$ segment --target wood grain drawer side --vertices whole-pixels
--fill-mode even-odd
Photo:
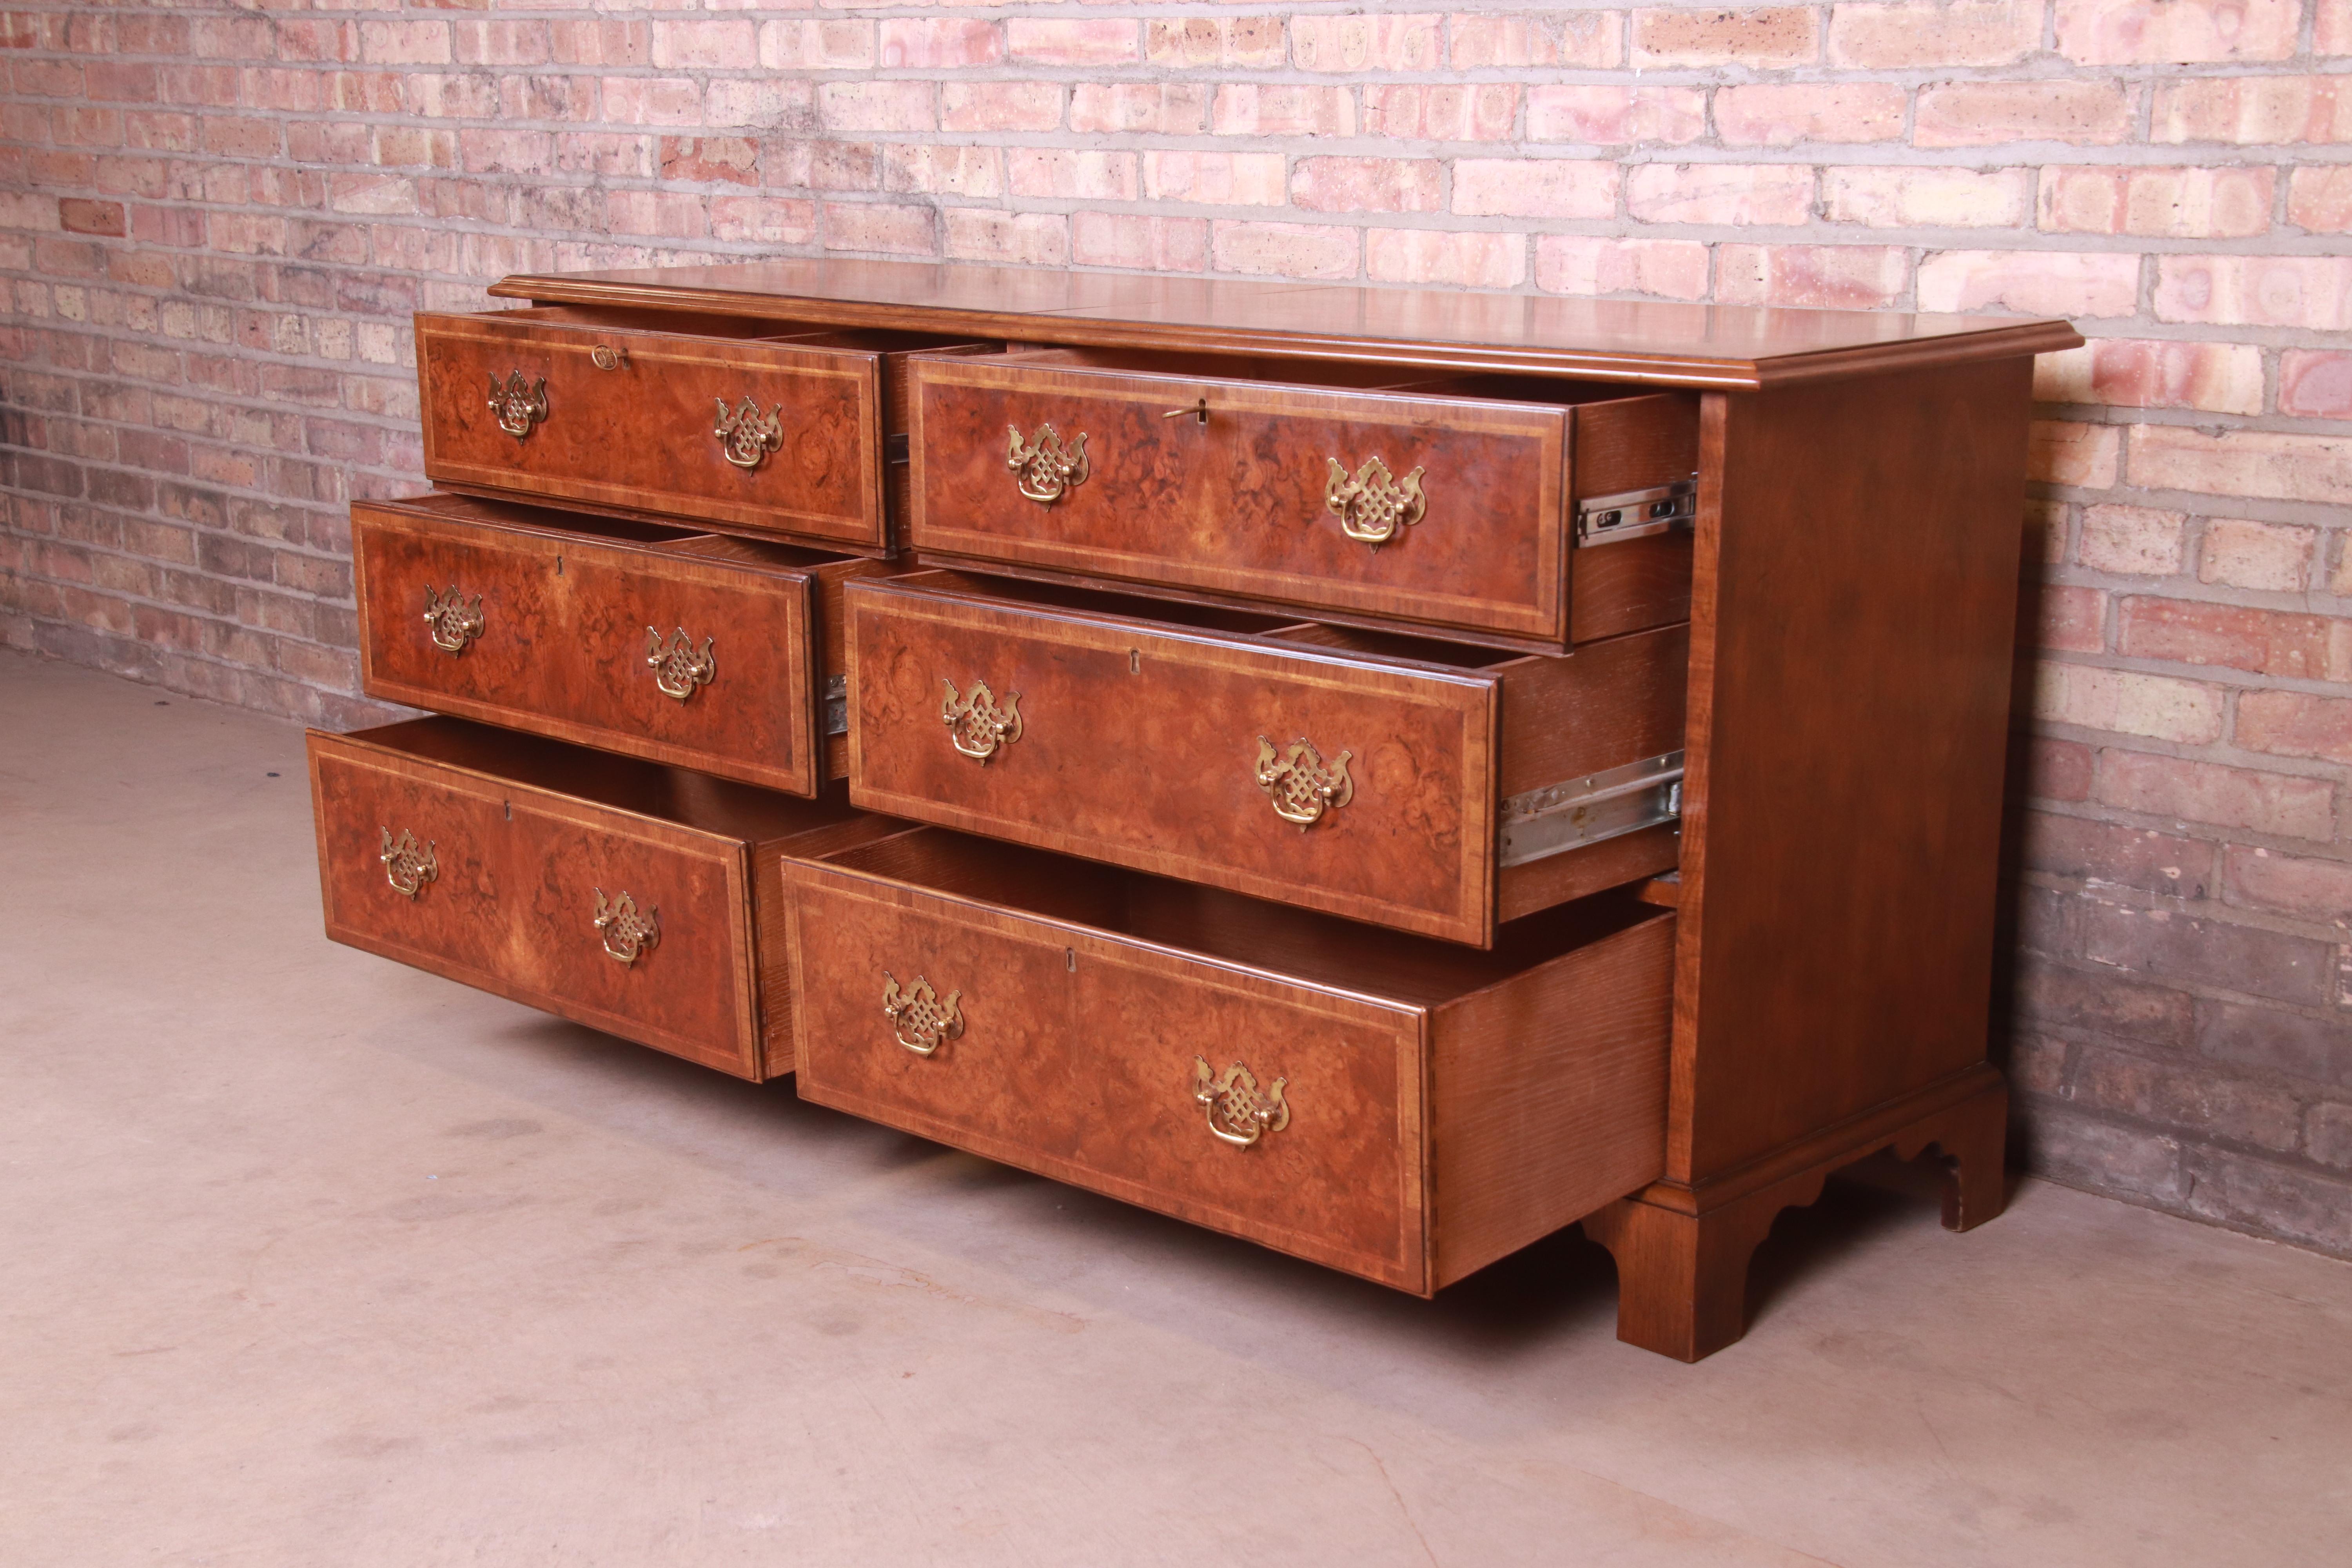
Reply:
[[[1506,950],[1484,953],[1368,929],[1224,893],[922,828],[815,859],[788,858],[798,1037],[804,1043],[797,1091],[808,1099],[1406,1290],[1426,1294],[1640,1186],[1662,1170],[1672,919],[1626,900],[1587,900],[1518,927]],[[1241,1088],[1271,1114],[1253,1121],[1234,1100],[1202,1101]],[[930,1014],[889,1014],[919,988]]]
[[[816,853],[888,827],[847,811],[443,717],[338,736],[311,731],[307,744],[328,936],[751,1080],[793,1069],[781,901],[773,868],[788,844]],[[659,932],[627,963],[607,948],[630,946],[622,900]]]
[[[987,563],[1062,580],[1108,579],[1231,605],[1280,605],[1360,625],[1399,627],[1540,651],[1687,616],[1687,545],[1574,549],[1574,498],[1690,481],[1696,466],[1696,399],[1574,384],[1431,377],[1392,367],[1182,365],[1176,358],[1058,350],[973,358],[914,357],[908,542],[927,561]],[[1598,561],[1589,590],[1572,583],[1587,552]]]
[[[471,314],[419,314],[415,324],[427,478],[448,488],[534,495],[626,516],[680,518],[880,555],[892,549],[886,482],[889,368],[911,348],[940,346],[947,340],[900,333],[816,332],[773,321],[661,312],[548,307]]]
[[[1678,847],[1671,822],[1507,867],[1500,839],[1503,803],[1528,792],[1672,752],[1681,745],[1687,635],[1680,626],[1614,638],[1564,657],[1521,656],[1013,582],[917,573],[847,585],[851,800],[865,807],[1453,941],[1486,944],[1504,920],[1673,867]],[[967,725],[948,721],[983,689],[1003,721],[1019,727],[978,757]],[[1318,763],[1334,787],[1321,811],[1263,783],[1270,771],[1312,772]]]

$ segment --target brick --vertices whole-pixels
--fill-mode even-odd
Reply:
[[[662,179],[685,183],[724,183],[751,185],[759,184],[757,146],[750,138],[738,137],[687,138],[663,137],[659,144],[659,166]]]
[[[2214,1139],[2274,1151],[2292,1151],[2301,1142],[2303,1102],[2289,1091],[2241,1079],[2216,1076],[2210,1067],[2156,1062],[2136,1054],[2093,1047],[2078,1052],[2073,1079],[2074,1097],[2079,1102],[2191,1132],[2200,1142]]]
[[[1014,196],[1084,200],[1134,201],[1139,191],[1135,153],[1125,152],[1069,151],[1055,149],[1017,148],[1005,151],[1007,185]]]
[[[2290,176],[2286,221],[2309,232],[2338,234],[2352,231],[2352,166],[2299,167]]]
[[[1011,265],[1060,267],[1069,258],[1068,219],[1059,214],[1019,214],[987,208],[950,207],[944,210],[944,254],[952,258],[997,262]]]
[[[814,242],[816,232],[816,206],[814,201],[743,196],[713,196],[709,205],[709,225],[713,239],[784,246],[805,246]]]
[[[2334,1086],[2352,1084],[2352,1026],[2266,1007],[2216,1000],[2200,1000],[2196,1006],[2195,1044],[2200,1055],[2288,1078]]]
[[[1229,84],[1218,88],[1212,105],[1211,132],[1218,135],[1287,136],[1349,136],[1356,133],[1355,98],[1348,89],[1337,88]]]
[[[2014,784],[2013,792],[2043,800],[2079,802],[2087,799],[2092,786],[2095,753],[2091,748],[2079,742],[2028,736],[2022,748],[2012,745],[2011,764],[2023,770]]]
[[[1538,287],[1550,292],[1587,295],[1624,293],[1687,300],[1704,300],[1708,293],[1709,247],[1701,242],[1655,239],[1625,239],[1545,235],[1538,238],[1534,278]]]
[[[1131,20],[1114,19],[1066,20],[1016,17],[1004,22],[1006,47],[1013,61],[1068,68],[1124,64],[1139,58],[1138,23]]]
[[[2240,1226],[2338,1255],[2352,1253],[2352,1183],[2322,1172],[2214,1150],[2185,1151],[2184,1161],[2192,1174],[2182,1201],[2189,1213],[2217,1223]]]
[[[2099,803],[2144,814],[2290,837],[2324,840],[2332,836],[2334,791],[2326,781],[2113,749],[2101,752],[2094,796]]]
[[[452,59],[447,25],[438,20],[410,20],[398,22],[371,21],[360,23],[359,35],[362,59],[379,64],[445,64]]]
[[[1813,193],[1813,172],[1810,166],[1792,164],[1685,164],[1649,163],[1634,166],[1623,181],[1627,213],[1644,222],[1718,225],[1801,225],[1807,220]]]
[[[885,68],[949,69],[996,65],[1004,58],[1005,41],[993,23],[962,18],[922,18],[891,17],[880,22],[876,54]],[[873,55],[865,60],[845,60],[832,68],[856,68],[872,62]],[[814,32],[826,24],[803,24]]]
[[[1283,206],[1293,195],[1286,178],[1303,187],[1317,183],[1307,172],[1310,164],[1354,162],[1348,160],[1301,160],[1298,174],[1286,175],[1283,155],[1274,153],[1155,152],[1142,154],[1142,174],[1145,195],[1152,200],[1223,205]],[[1297,205],[1313,210],[1341,210],[1300,192]],[[1434,165],[1431,165],[1431,202],[1434,202]]]
[[[2186,555],[2186,514],[2160,510],[2121,505],[2095,505],[2085,509],[2077,555],[2083,566],[2120,574],[2166,576],[2177,574],[2184,569]]]
[[[2352,1169],[2352,1104],[2332,1103],[2311,1107],[2305,1121],[2305,1144],[2312,1158],[2318,1163],[2339,1169]]]
[[[2203,582],[2249,589],[2291,593],[2302,593],[2311,585],[2311,566],[2319,531],[2307,527],[2242,519],[2210,519],[2204,526],[2198,576]]]
[[[1803,142],[1862,143],[1898,140],[1903,132],[1907,97],[1901,87],[1880,82],[1839,85],[1769,83],[1720,88],[1714,95],[1714,117],[1720,139],[1726,146],[1784,146]]]
[[[1969,81],[1921,88],[1914,108],[1913,143],[1924,148],[1993,145],[2012,142],[2053,142],[2089,145],[2116,144],[2128,140],[2132,132],[2133,104],[2131,91],[2118,82],[2045,80],[2021,82]]]
[[[1318,74],[1430,71],[1442,65],[1441,16],[1433,14],[1404,15],[1292,15],[1289,26],[1292,63],[1298,70]]]
[[[1231,18],[1188,16],[1150,19],[1145,23],[1144,57],[1148,64],[1170,69],[1244,68],[1278,69],[1286,64],[1286,37],[1283,17],[1277,15]]]
[[[920,256],[936,255],[937,246],[933,211],[927,207],[827,201],[821,207],[823,242],[826,249]]]
[[[2093,65],[2162,64],[2284,59],[2294,54],[2300,18],[2300,0],[2055,0],[2054,17],[2058,51],[2078,63]]]
[[[1359,268],[1359,231],[1350,227],[1253,221],[1218,221],[1212,225],[1211,254],[1217,271],[1332,279],[1356,278]]]
[[[1992,1058],[2007,1076],[2013,1095],[2057,1094],[2064,1083],[2070,1045],[2062,1039],[2029,1033],[2011,1033],[2005,1058],[1997,1053]]]
[[[2035,1104],[2032,1117],[2018,1126],[2019,1155],[2029,1169],[2047,1179],[2095,1192],[2120,1194],[2163,1204],[2179,1205],[2185,1180],[2180,1170],[2182,1152],[2179,1142],[2160,1132],[2100,1121],[2048,1100]]]
[[[1950,3],[1923,4],[1911,0],[1891,3],[1835,5],[1832,12],[1828,39],[1829,63],[1843,68],[1885,69],[1982,68],[2013,64],[2040,50],[2044,6],[2039,0],[1954,0]]]
[[[2328,437],[2240,430],[2212,434],[2185,426],[2137,426],[2129,432],[2129,458],[2134,482],[2143,488],[2184,489],[2231,497],[2252,497],[2342,505],[2352,500],[2352,437]]]
[[[1433,160],[1324,157],[1301,159],[1290,177],[1290,200],[1297,206],[1310,211],[1434,212],[1442,209],[1442,165]],[[1272,203],[1277,205],[1283,201],[1280,154],[1265,154],[1272,163]],[[1457,198],[1461,167],[1457,164]]]
[[[1072,258],[1076,264],[1157,271],[1202,272],[1207,268],[1207,223],[1201,219],[1082,211],[1072,215]]]
[[[931,131],[936,128],[933,85],[927,81],[827,81],[817,87],[815,103],[824,127],[835,131],[894,132]]]
[[[2029,430],[2029,476],[2040,482],[2094,489],[2110,489],[2116,481],[2121,447],[2118,431],[2113,426],[2061,421],[2034,420]]]
[[[1860,246],[1760,246],[1727,244],[1717,247],[1716,300],[1720,303],[1801,308],[1882,309],[1895,303],[1908,284],[1908,254],[1900,247]]]
[[[2277,409],[2280,414],[2331,419],[2352,419],[2352,352],[2289,350],[2281,355]]]
[[[2293,856],[2261,847],[2232,846],[2227,849],[2223,886],[2229,902],[2341,927],[2352,925],[2352,862]]]
[[[2188,1047],[2196,1028],[2194,1000],[2184,992],[2123,976],[2108,969],[2081,969],[2031,957],[2019,963],[2016,978],[2016,1002],[2020,1014],[2044,1026],[2115,1037],[2148,1046]]]
[[[1480,232],[1372,229],[1366,236],[1367,276],[1378,282],[1437,283],[1464,288],[1510,289],[1526,279],[1528,242],[1524,235]]]
[[[998,82],[972,83],[943,82],[940,88],[940,129],[952,132],[1039,132],[1057,129],[1061,121],[1062,88],[1050,82]],[[1130,129],[1126,126],[1073,124],[1072,129],[1079,132]],[[1198,130],[1197,114],[1192,128]]]
[[[1612,12],[1569,11],[1550,13],[1454,14],[1448,17],[1449,63],[1457,69],[1560,66],[1591,69],[1613,68],[1622,64],[1622,14]]]
[[[2216,847],[2212,845],[2155,831],[2084,818],[2035,812],[2025,815],[2021,851],[2024,866],[2097,886],[2121,886],[2159,895],[2189,900],[2206,899],[2216,886]]]
[[[2173,143],[2212,142],[2240,145],[2352,142],[2352,79],[2336,77],[2197,78],[2158,84],[2153,100],[2150,140]]]
[[[2275,177],[2270,168],[2120,168],[2051,165],[2042,170],[2037,225],[2045,231],[2185,237],[2239,237],[2262,234],[2270,228]]]
[[[1201,134],[1207,127],[1210,100],[1205,87],[1180,84],[1120,83],[1105,85],[1080,85],[1071,89],[1070,130],[1082,133],[1111,132],[1171,135]]]
[[[2095,653],[2105,651],[2105,626],[2108,595],[2098,589],[2061,585],[2043,585],[2039,592],[2035,620],[2029,624],[2021,617],[2021,638],[2031,633],[2033,646],[2061,651]]]
[[[2259,325],[2337,331],[2352,330],[2352,258],[2196,255],[2160,257],[2153,310],[2158,320],[2179,322]]]
[[[1970,311],[1992,309],[2035,315],[2115,317],[2137,313],[2139,266],[2137,257],[2113,254],[2029,251],[1962,250],[1932,254],[1919,263],[1916,286],[1919,309],[1931,311]]]
[[[1510,84],[1483,83],[1457,85],[1368,85],[1363,89],[1365,134],[1399,139],[1445,142],[1488,142],[1512,139],[1518,114],[1521,89]]]
[[[1454,164],[1453,212],[1469,216],[1519,216],[1560,218],[1608,218],[1615,215],[1618,193],[1618,166],[1608,161],[1520,159],[1459,159]]]
[[[2323,616],[2162,597],[2128,596],[2121,603],[2121,651],[2128,656],[2230,668],[2294,679],[2352,680],[2352,622]]]
[[[60,197],[57,204],[58,224],[64,231],[96,236],[122,237],[128,232],[124,207],[121,203]]]
[[[1765,69],[1815,63],[1821,54],[1821,21],[1818,10],[1808,6],[1766,6],[1742,9],[1674,9],[1645,7],[1635,11],[1633,59],[1636,68],[1738,66]]]
[[[2314,23],[2314,50],[2322,55],[2352,55],[2352,5],[2344,0],[2318,0]]]
[[[2235,739],[2240,747],[2277,755],[2312,758],[2335,763],[2352,763],[2352,700],[2287,691],[2247,691],[2239,699]]]
[[[1534,142],[1561,142],[1616,145],[1677,143],[1696,141],[1706,133],[1706,98],[1698,89],[1579,84],[1535,86],[1527,94],[1527,137]]]
[[[2260,928],[2094,900],[2084,914],[2084,953],[2088,960],[2133,972],[2199,984],[2294,1005],[2317,1005],[2325,999],[2334,955],[2326,943]]]
[[[2088,377],[2085,401],[2131,407],[2186,408],[2249,415],[2263,412],[2263,377],[2261,351],[2252,345],[2165,341],[2111,339],[2087,344]]]
[[[998,148],[977,145],[932,146],[895,143],[883,147],[882,189],[988,199],[1001,196],[1005,189],[1003,157]]]

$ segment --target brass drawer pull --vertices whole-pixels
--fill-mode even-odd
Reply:
[[[698,652],[681,626],[667,645],[655,626],[647,626],[648,644],[645,662],[654,672],[657,689],[684,704],[698,688],[709,685],[715,677],[715,661],[712,651],[713,638],[706,637]]]
[[[1290,1107],[1283,1097],[1287,1079],[1276,1078],[1262,1095],[1255,1077],[1241,1062],[1234,1062],[1222,1074],[1213,1074],[1205,1058],[1195,1057],[1194,1099],[1204,1108],[1207,1128],[1219,1141],[1243,1149],[1252,1146],[1265,1133],[1284,1131],[1290,1121]]]
[[[913,1054],[929,1058],[945,1042],[961,1037],[965,1022],[958,1008],[961,989],[951,991],[942,1003],[926,978],[919,973],[911,989],[902,993],[894,975],[885,969],[886,984],[882,998],[882,1010],[891,1024],[896,1041]]]
[[[591,355],[592,363],[599,370],[614,371],[623,368],[626,363],[626,356],[623,352],[607,344],[597,344],[593,348]]]
[[[1044,423],[1033,443],[1024,441],[1017,426],[1008,426],[1009,439],[1007,467],[1016,475],[1019,492],[1026,498],[1048,506],[1089,478],[1090,467],[1086,447],[1087,434],[1079,432],[1074,444],[1066,447],[1054,425]]]
[[[1380,457],[1369,458],[1351,478],[1337,458],[1328,459],[1326,508],[1339,518],[1343,534],[1353,540],[1376,545],[1391,542],[1405,528],[1423,520],[1427,502],[1420,483],[1424,468],[1416,467],[1398,481]]]
[[[415,900],[425,885],[437,880],[437,843],[430,843],[420,850],[412,832],[404,828],[396,840],[387,826],[381,826],[382,852],[379,858],[384,867],[389,885],[402,896]]]
[[[765,416],[761,414],[756,398],[748,395],[740,407],[731,409],[724,398],[718,398],[714,436],[720,443],[726,461],[747,471],[759,468],[769,454],[780,450],[782,440],[781,405]]]
[[[625,889],[608,905],[601,888],[593,889],[596,900],[595,928],[599,932],[604,952],[625,965],[632,965],[640,955],[656,946],[660,939],[657,908],[640,915],[631,894]]]
[[[544,376],[526,386],[520,370],[515,369],[502,386],[494,374],[489,378],[488,406],[494,413],[500,429],[520,440],[527,438],[537,425],[546,419],[548,412]]]
[[[1345,807],[1352,798],[1352,779],[1349,770],[1352,751],[1342,751],[1328,764],[1315,746],[1303,735],[1281,753],[1261,734],[1255,778],[1281,818],[1307,829],[1330,811]]]
[[[427,603],[423,615],[432,644],[454,656],[463,656],[470,643],[481,636],[487,625],[480,594],[467,600],[453,584],[444,595],[426,585]]]
[[[941,679],[945,693],[940,714],[957,751],[984,764],[1002,746],[1019,741],[1024,733],[1024,721],[1018,707],[1020,693],[1008,690],[1001,708],[985,681],[974,681],[968,695],[960,695],[953,682]]]

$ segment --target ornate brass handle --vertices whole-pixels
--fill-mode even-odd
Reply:
[[[543,376],[526,386],[520,370],[515,369],[502,385],[493,373],[489,377],[488,405],[494,415],[500,428],[519,440],[528,438],[535,426],[549,416]]]
[[[1350,477],[1337,458],[1328,459],[1326,508],[1339,518],[1343,533],[1356,541],[1379,545],[1395,539],[1402,529],[1422,521],[1427,503],[1420,483],[1424,468],[1417,466],[1400,480],[1395,479],[1381,458],[1372,456]]]
[[[648,644],[645,662],[653,670],[657,689],[683,703],[692,697],[698,688],[709,685],[715,677],[715,661],[712,652],[713,638],[706,637],[698,651],[681,626],[667,645],[655,626],[647,626]]]
[[[1001,707],[985,681],[974,681],[968,695],[960,695],[953,682],[941,679],[945,693],[940,714],[957,751],[984,764],[1002,746],[1019,741],[1024,731],[1024,721],[1018,707],[1020,693],[1008,690]]]
[[[597,344],[592,350],[591,357],[593,365],[601,370],[613,371],[622,368],[626,363],[625,353],[607,344]]]
[[[381,826],[382,852],[379,858],[384,868],[390,886],[403,896],[414,900],[425,884],[437,880],[437,843],[430,843],[420,850],[412,832],[404,829],[395,841],[388,826]]]
[[[730,463],[746,470],[758,469],[768,455],[780,449],[782,441],[782,405],[764,416],[761,414],[756,398],[748,395],[740,407],[731,409],[724,398],[718,398],[714,436],[720,442],[723,455]]]
[[[1352,780],[1348,767],[1353,752],[1344,750],[1328,764],[1315,746],[1303,735],[1281,753],[1261,734],[1255,778],[1279,816],[1307,830],[1329,811],[1345,807],[1352,798]]]
[[[1019,492],[1026,498],[1048,506],[1089,478],[1090,468],[1084,431],[1077,434],[1075,443],[1066,447],[1054,425],[1044,423],[1033,443],[1024,441],[1017,426],[1008,426],[1009,439],[1007,467],[1016,475]]]
[[[434,645],[454,656],[462,656],[485,629],[486,618],[482,607],[482,595],[478,594],[469,600],[465,599],[455,584],[443,595],[426,585],[427,603],[423,616]]]
[[[964,1020],[958,1008],[961,989],[951,991],[942,1003],[924,975],[919,974],[912,988],[902,993],[892,973],[885,970],[886,984],[882,997],[882,1010],[890,1022],[897,1043],[921,1058],[930,1058],[944,1042],[959,1037],[963,1031]]]
[[[1221,1142],[1241,1148],[1250,1147],[1267,1132],[1282,1132],[1290,1121],[1290,1107],[1283,1096],[1287,1079],[1278,1078],[1262,1093],[1255,1077],[1237,1060],[1222,1074],[1213,1074],[1205,1058],[1195,1057],[1194,1099],[1204,1108],[1207,1129]]]
[[[608,905],[601,888],[594,889],[596,910],[593,923],[607,954],[625,966],[632,965],[640,955],[656,946],[660,939],[657,909],[650,909],[641,916],[631,894],[625,889]]]

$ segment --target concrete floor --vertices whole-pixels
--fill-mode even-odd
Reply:
[[[1786,1218],[1759,1260],[1763,1299],[1747,1341],[1694,1368],[1617,1344],[1607,1255],[1569,1235],[1423,1303],[800,1104],[323,940],[299,731],[89,672],[0,653],[0,1048],[7,1131],[0,1144],[0,1561],[12,1566],[190,1563],[404,1568],[447,1564],[2298,1564],[2344,1561],[2352,1512],[2352,1267],[2036,1183],[1991,1226],[1954,1238],[1922,1190],[1836,1184],[1822,1207]]]

